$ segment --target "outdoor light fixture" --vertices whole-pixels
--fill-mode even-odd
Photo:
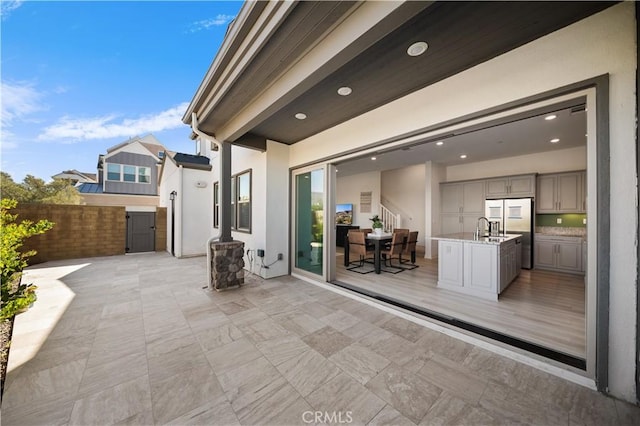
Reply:
[[[461,159],[466,159],[467,157],[467,155],[465,154],[463,154],[461,155],[460,156]]]
[[[169,195],[170,200],[173,201],[175,200],[177,195],[177,191],[173,190],[175,191],[172,191]]]
[[[437,142],[436,143],[437,146],[441,146],[445,143],[443,141],[439,141]]]
[[[546,115],[545,120],[549,121],[554,119],[558,117],[554,114],[552,114],[547,116]]]
[[[373,156],[372,155],[371,160],[375,160],[374,161],[378,158],[374,156]]]
[[[428,48],[428,44],[427,43],[423,41],[419,41],[412,44],[407,50],[407,54],[410,56],[414,57],[419,56],[426,52]]]
[[[553,138],[555,139],[551,139],[550,142],[551,143],[557,143],[561,140],[557,138]]]
[[[300,112],[295,114],[295,118],[299,120],[303,120],[307,118],[307,115],[303,113]]]

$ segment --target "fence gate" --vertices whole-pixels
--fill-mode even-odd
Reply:
[[[127,212],[127,232],[126,253],[132,253],[155,251],[155,212]]]

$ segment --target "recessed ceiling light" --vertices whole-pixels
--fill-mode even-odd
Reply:
[[[407,54],[412,57],[419,56],[426,52],[428,48],[428,44],[427,43],[423,41],[418,41],[420,42],[416,42],[409,46],[407,50]]]
[[[375,160],[374,161],[378,158],[374,156],[373,156],[372,155],[371,160]]]
[[[545,120],[549,121],[554,119],[558,117],[554,114],[552,114],[547,116],[546,115]]]
[[[351,94],[352,93],[352,89],[351,88],[347,86],[342,86],[344,87],[340,87],[337,91],[338,94],[342,96],[347,96]]]
[[[461,159],[466,159],[467,157],[467,155],[465,154],[463,154],[461,155],[460,156]]]
[[[553,143],[557,143],[561,140],[557,138],[553,138],[555,139],[551,139],[550,142]]]
[[[443,141],[439,141],[437,142],[436,143],[437,146],[441,146],[445,143]]]
[[[307,115],[303,113],[300,112],[295,114],[295,118],[299,120],[303,120],[307,118]]]

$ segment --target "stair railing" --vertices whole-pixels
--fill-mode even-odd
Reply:
[[[401,226],[401,221],[400,214],[397,214],[392,211],[384,206],[385,205],[380,204],[380,217],[383,224],[383,228],[384,232],[393,232],[393,230]]]

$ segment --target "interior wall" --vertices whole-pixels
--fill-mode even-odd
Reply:
[[[446,167],[446,181],[456,181],[532,173],[550,173],[579,170],[585,170],[587,165],[587,149],[585,144],[584,146],[525,155],[451,166]]]
[[[353,204],[353,224],[365,228],[371,228],[371,223],[370,218],[377,214],[381,214],[379,206],[381,197],[381,172],[375,171],[342,177],[338,176],[336,182],[336,204],[348,203]],[[362,212],[360,202],[360,193],[372,191],[371,206],[371,212]]]
[[[304,140],[292,146],[290,166],[294,167],[353,150],[473,113],[502,105],[602,75],[609,75],[610,187],[610,200],[599,202],[598,208],[608,208],[613,218],[610,229],[609,373],[609,390],[613,395],[631,401],[635,400],[635,376],[628,373],[635,368],[636,333],[628,324],[635,324],[637,291],[636,273],[637,257],[635,229],[637,225],[635,152],[636,112],[636,67],[637,63],[635,5],[631,2],[621,2],[599,13],[455,75]]]
[[[423,164],[420,164],[399,169],[389,170],[381,172],[381,199],[383,203],[388,208],[401,216],[401,228],[408,228],[413,231],[418,231],[418,245],[424,245],[425,227],[425,168]]]

